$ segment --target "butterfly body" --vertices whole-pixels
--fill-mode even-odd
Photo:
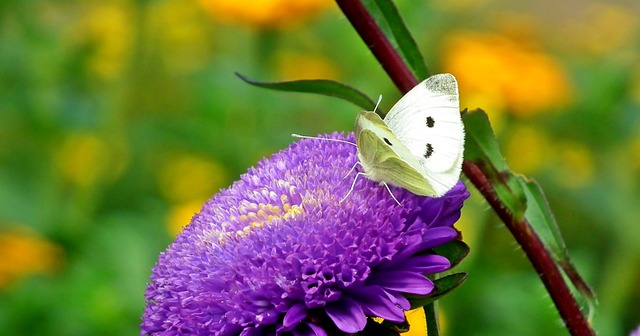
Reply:
[[[460,116],[457,84],[455,78],[449,74],[440,74],[428,78],[410,91],[395,105],[383,120],[375,112],[362,112],[357,116],[355,130],[359,161],[367,177],[371,180],[404,188],[416,195],[438,197],[442,196],[454,186],[459,179],[463,158],[464,130]]]

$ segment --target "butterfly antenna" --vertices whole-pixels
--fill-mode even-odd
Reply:
[[[378,101],[377,102],[373,110],[374,113],[377,109],[382,99],[382,95],[379,95]]]
[[[328,138],[317,137],[301,135],[293,133],[291,136],[298,138],[310,139],[321,140],[337,142],[349,144],[355,146],[356,146],[356,144],[352,142],[344,140]]]
[[[387,183],[383,182],[382,182],[383,184],[386,188],[390,195],[393,199],[398,205],[402,205],[401,204],[394,195],[391,191]]]

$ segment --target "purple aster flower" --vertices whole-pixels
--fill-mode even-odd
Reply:
[[[629,336],[640,336],[640,324],[636,329],[631,332]]]
[[[442,198],[419,197],[401,188],[390,187],[401,205],[396,204],[384,186],[361,177],[347,198],[340,202],[350,189],[353,175],[344,178],[357,160],[355,146],[339,142],[305,139],[263,161],[251,169],[229,188],[220,192],[208,201],[168,249],[160,255],[146,292],[147,305],[144,312],[141,335],[333,335],[358,332],[364,328],[368,317],[377,317],[396,322],[404,322],[404,312],[411,307],[404,294],[429,295],[435,285],[423,275],[447,270],[450,266],[448,259],[428,252],[432,248],[454,239],[458,233],[452,227],[459,217],[463,202],[469,195],[461,181]],[[335,133],[326,137],[345,140],[345,136]],[[355,141],[351,134],[346,140]]]

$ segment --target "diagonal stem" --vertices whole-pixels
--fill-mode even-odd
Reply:
[[[367,45],[399,90],[403,92],[407,92],[416,85],[418,81],[400,56],[395,50],[378,25],[364,6],[360,0],[336,0],[336,2],[362,39]]]
[[[463,164],[463,172],[481,193],[510,231],[527,256],[542,281],[571,335],[582,336],[595,335],[570,290],[567,286],[559,269],[539,238],[526,220],[518,220],[508,211],[506,206],[501,202],[486,176],[479,167],[471,162],[465,160]]]
[[[580,336],[595,335],[563,278],[559,269],[537,235],[533,231],[526,220],[517,220],[507,209],[497,196],[487,176],[479,167],[470,162],[465,160],[463,167],[464,173],[484,197],[508,228],[527,256],[540,277],[567,327],[571,334]],[[418,82],[409,69],[360,0],[336,0],[336,2],[355,29],[400,91],[407,93]]]

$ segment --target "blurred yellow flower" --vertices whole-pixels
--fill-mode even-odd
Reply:
[[[637,138],[631,141],[630,150],[631,155],[630,156],[631,160],[632,168],[636,170],[640,170],[640,137]],[[624,150],[625,155],[627,154],[627,150]]]
[[[167,164],[159,168],[158,181],[162,195],[168,200],[172,202],[179,203],[190,202],[194,200],[201,200],[210,198],[217,191],[228,184],[229,180],[228,174],[224,167],[214,161],[203,157],[187,154],[179,154],[172,158]]]
[[[72,43],[87,49],[91,52],[88,65],[89,70],[99,78],[105,80],[111,80],[119,77],[125,69],[133,41],[133,31],[131,14],[133,10],[124,4],[111,2],[91,2],[75,24],[71,25],[70,39]]]
[[[481,241],[483,227],[477,224],[482,221],[487,216],[486,205],[484,199],[475,188],[468,188],[471,195],[469,199],[461,211],[461,218],[455,223],[455,228],[462,233],[463,241],[472,249],[476,248]],[[474,258],[477,255],[472,253],[463,260],[468,262]]]
[[[168,232],[171,236],[175,236],[182,231],[183,228],[189,224],[191,219],[195,214],[199,212],[203,205],[207,201],[204,199],[184,203],[177,205],[172,208],[167,215],[166,222]]]
[[[534,115],[540,112],[567,104],[571,97],[572,87],[567,75],[560,63],[531,42],[517,42],[499,34],[469,32],[461,31],[448,38],[443,48],[443,68],[457,77],[462,95],[462,100],[469,108],[482,107],[470,105],[466,97],[470,96],[479,101],[486,100],[494,101],[493,106],[503,106],[509,112],[522,117]],[[486,110],[493,120],[494,111]]]
[[[302,54],[287,52],[282,52],[277,57],[277,68],[281,78],[285,80],[300,79],[330,79],[339,80],[339,72],[334,63],[325,58],[308,54]]]
[[[609,53],[617,49],[632,48],[640,35],[638,30],[639,24],[637,11],[631,10],[626,5],[601,2],[590,2],[585,6],[585,10],[575,13],[573,20],[565,27],[558,28],[559,34],[560,44],[568,44],[572,49],[597,55],[611,57]]]
[[[109,142],[97,135],[92,133],[72,133],[65,139],[60,147],[55,154],[55,165],[61,176],[65,180],[81,187],[85,187],[96,184],[100,179],[113,180],[120,176],[128,164],[128,159],[121,146],[115,146],[114,142]]]
[[[592,181],[594,176],[595,166],[593,155],[589,149],[580,143],[576,142],[563,142],[554,146],[557,152],[557,158],[558,166],[556,172],[557,181],[565,187],[570,188],[580,188]]]
[[[639,59],[634,69],[632,69],[630,80],[630,91],[629,95],[632,100],[637,104],[640,104],[640,59]]]
[[[287,26],[307,20],[333,4],[333,1],[327,0],[306,0],[302,1],[280,0],[259,0],[248,2],[233,0],[199,0],[200,5],[214,18],[224,21],[243,23],[256,28],[271,28]]]
[[[469,11],[480,8],[484,7],[494,1],[491,0],[436,0],[430,2],[434,4],[433,5],[442,10],[453,11]]]
[[[181,73],[193,72],[203,67],[210,59],[212,55],[212,39],[207,29],[207,23],[204,16],[196,3],[190,0],[166,0],[151,3],[150,7],[148,32],[155,48],[160,47],[159,53],[165,66],[172,72]]]
[[[516,172],[527,175],[535,173],[551,160],[553,160],[551,153],[551,141],[546,133],[532,126],[527,126],[517,125],[512,128],[506,140],[506,144],[504,147],[504,155],[509,166]]]
[[[5,229],[0,232],[0,289],[5,289],[14,283],[28,276],[38,274],[51,274],[58,270],[63,260],[63,252],[60,247],[26,230],[18,230],[14,229],[10,230]]]

